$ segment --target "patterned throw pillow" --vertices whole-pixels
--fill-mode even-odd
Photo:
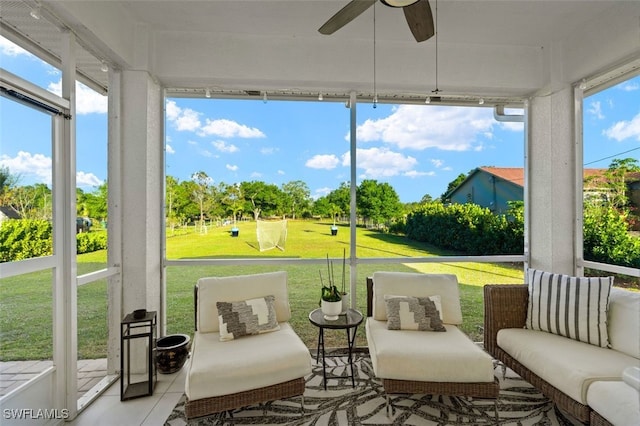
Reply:
[[[243,301],[225,302],[216,302],[218,312],[220,331],[220,341],[229,341],[243,336],[260,334],[278,330],[280,328],[276,318],[275,303],[275,298],[273,295]]]
[[[440,297],[436,296],[426,297],[396,296],[384,295],[387,314],[387,328],[390,330],[409,330],[446,332],[446,329],[442,322],[440,313],[435,302]]]
[[[601,347],[609,347],[607,327],[607,319],[610,290],[613,284],[613,277],[577,277],[540,271],[530,268],[527,273],[527,279],[529,290],[529,301],[527,313],[526,328],[552,333]]]

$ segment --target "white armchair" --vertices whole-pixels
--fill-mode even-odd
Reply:
[[[263,402],[303,395],[305,388],[305,376],[311,373],[311,357],[308,349],[289,324],[290,312],[286,272],[270,273],[240,276],[200,278],[195,289],[195,313],[196,329],[192,346],[191,361],[185,384],[186,401],[184,414],[188,419],[212,414]],[[236,305],[240,307],[228,322],[223,322],[221,331],[218,306],[231,309]],[[239,337],[251,328],[256,328],[255,335]],[[232,304],[218,305],[218,302],[236,302]],[[251,317],[242,325],[242,317]],[[266,326],[269,320],[273,325]],[[260,304],[251,301],[260,300]]]
[[[383,272],[377,272],[367,279],[368,313],[366,332],[373,368],[376,375],[382,381],[387,397],[387,410],[389,406],[389,394],[403,393],[418,394],[453,395],[486,398],[498,398],[499,384],[495,377],[492,358],[473,342],[457,327],[462,321],[457,278],[453,275]],[[417,331],[406,329],[395,330],[389,329],[386,296],[409,296],[423,298],[439,299],[442,323],[447,332],[427,331]],[[410,323],[414,320],[413,313],[404,312]]]

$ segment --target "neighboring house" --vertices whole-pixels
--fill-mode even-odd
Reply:
[[[11,219],[20,219],[20,216],[18,212],[11,207],[9,206],[0,206],[0,224],[6,220]]]
[[[524,176],[524,168],[479,167],[470,172],[462,183],[445,195],[445,199],[453,203],[474,203],[486,208],[497,214],[506,213],[509,201],[521,201],[525,198],[523,194]],[[609,190],[606,185],[605,169],[584,169],[584,197],[606,197]],[[631,205],[640,206],[640,173],[627,173],[626,179]]]
[[[509,201],[523,201],[524,169],[518,168],[479,167],[470,172],[466,179],[458,186],[445,195],[445,198],[452,203],[473,203],[488,208],[493,212],[498,214],[507,212]]]

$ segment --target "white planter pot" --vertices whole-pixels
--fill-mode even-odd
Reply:
[[[342,294],[342,309],[341,313],[344,314],[350,307],[350,297],[349,293],[345,294]]]
[[[321,308],[324,315],[325,320],[337,320],[342,310],[342,301],[332,302],[328,302],[322,299],[321,304]]]

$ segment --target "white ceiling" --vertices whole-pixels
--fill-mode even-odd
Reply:
[[[349,0],[320,0],[100,1],[96,0],[74,1],[2,1],[0,12],[2,34],[23,44],[36,42],[54,57],[60,52],[51,30],[43,31],[43,26],[71,29],[77,36],[81,47],[99,59],[93,63],[81,64],[81,70],[105,87],[107,77],[99,71],[100,60],[105,59],[111,66],[122,69],[147,70],[173,94],[202,95],[207,87],[215,93],[234,95],[248,91],[266,92],[275,95],[343,96],[353,91],[367,98],[375,91],[383,98],[400,101],[426,97],[437,86],[443,97],[505,99],[516,101],[616,69],[635,73],[640,66],[640,1],[588,0],[438,0],[437,7],[438,38],[416,43],[407,27],[402,11],[378,3],[332,36],[320,35],[317,30],[325,21],[346,4]],[[42,3],[43,19],[36,21],[28,16],[29,6]],[[437,1],[429,0],[435,17]],[[374,12],[376,17],[374,47]]]

